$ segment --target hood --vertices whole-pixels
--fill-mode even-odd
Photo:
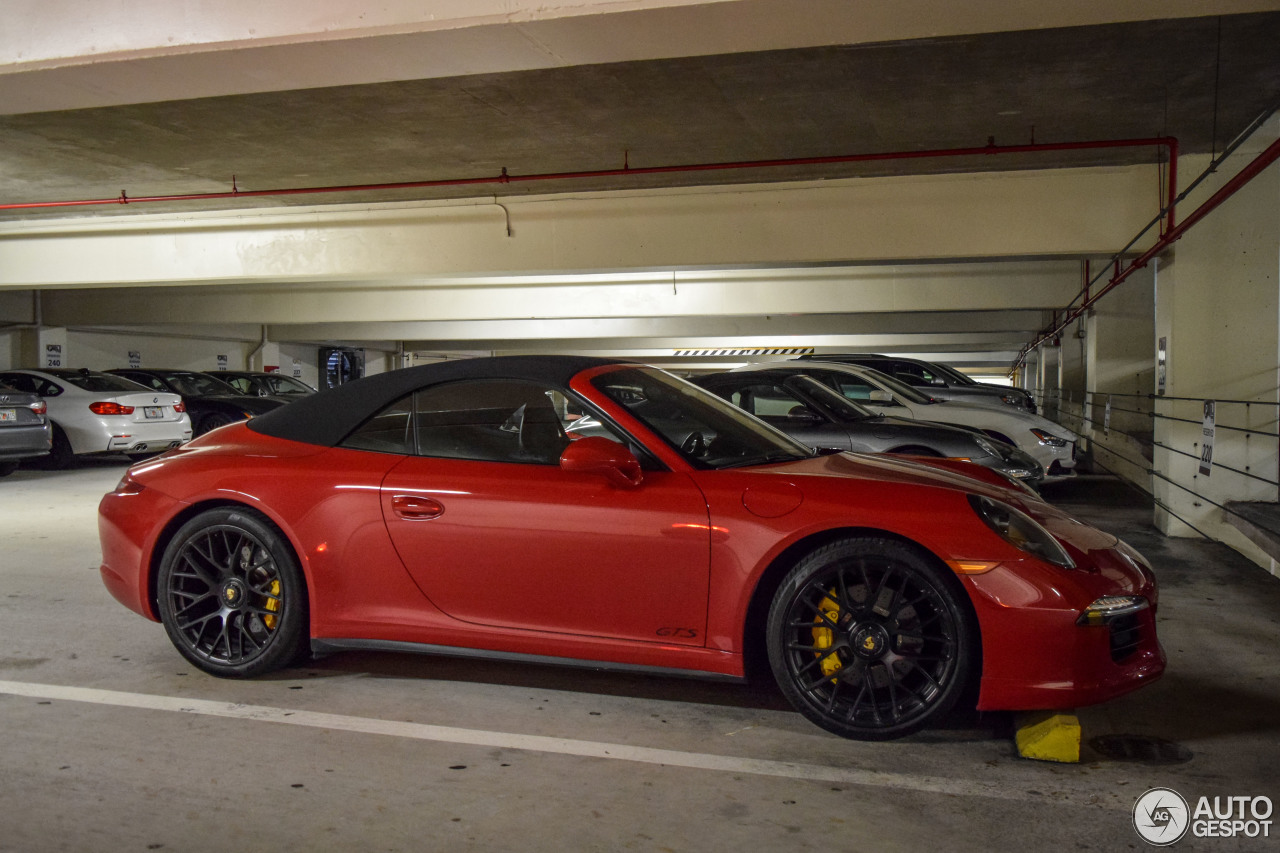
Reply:
[[[841,453],[815,457],[753,469],[758,472],[801,477],[850,477],[881,482],[946,489],[967,494],[980,494],[1007,502],[1016,501],[1019,507],[1028,496],[1013,486],[1000,486],[923,462],[913,461],[909,458],[885,454],[864,454]]]
[[[948,401],[940,401],[927,408],[918,408],[926,420],[933,405],[947,407],[940,411],[979,413],[985,416],[989,416],[995,413],[1012,419],[1029,430],[1035,428],[1041,429],[1056,437],[1075,442],[1079,441],[1079,437],[1072,431],[1063,426],[1038,415],[1010,406],[996,407],[953,400]]]

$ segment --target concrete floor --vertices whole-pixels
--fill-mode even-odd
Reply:
[[[1041,763],[1017,757],[1008,715],[966,715],[944,728],[885,745],[843,741],[808,724],[771,688],[536,666],[388,654],[342,654],[272,678],[248,682],[213,680],[184,663],[159,627],[116,605],[99,582],[95,506],[126,466],[111,459],[64,472],[18,471],[0,485],[0,851],[419,851],[435,849],[705,851],[733,850],[1034,851],[1143,849],[1130,815],[1136,798],[1151,787],[1171,787],[1193,803],[1201,796],[1265,796],[1280,802],[1280,647],[1280,582],[1221,545],[1163,538],[1149,525],[1150,507],[1112,479],[1084,478],[1052,488],[1049,498],[1137,546],[1154,562],[1162,584],[1161,633],[1171,661],[1166,678],[1134,695],[1079,713],[1085,741],[1080,765]],[[1279,830],[1269,839],[1185,838],[1177,847],[1188,850],[1280,850]],[[1099,738],[1128,734],[1136,755],[1125,759]]]

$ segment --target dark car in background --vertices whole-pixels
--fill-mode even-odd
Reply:
[[[712,374],[696,377],[690,380],[815,449],[941,457],[966,460],[1003,473],[1036,489],[1044,478],[1044,469],[1039,462],[1018,448],[969,429],[882,415],[852,401],[813,378],[784,369]]]
[[[833,353],[802,355],[798,360],[821,361],[862,365],[889,375],[910,386],[927,389],[927,393],[937,399],[974,403],[1010,404],[1036,413],[1036,405],[1030,393],[1022,389],[989,383],[981,383],[945,364],[898,356],[880,354]]]
[[[47,455],[51,448],[51,430],[46,416],[47,406],[43,398],[36,394],[19,391],[0,382],[0,476],[6,476],[14,471],[23,459]]]
[[[296,378],[277,372],[235,371],[206,371],[205,373],[230,385],[241,394],[249,396],[276,398],[285,403],[316,393],[316,389]]]
[[[203,373],[185,370],[141,368],[111,369],[105,372],[128,379],[151,389],[179,394],[183,399],[192,422],[195,435],[201,435],[215,428],[263,414],[281,406],[284,402],[274,398],[244,395],[228,384]]]

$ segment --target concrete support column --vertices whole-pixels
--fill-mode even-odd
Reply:
[[[1156,524],[1169,535],[1195,535],[1192,528],[1225,542],[1275,572],[1275,562],[1230,525],[1223,506],[1232,501],[1277,501],[1280,455],[1276,433],[1280,408],[1280,235],[1280,165],[1273,165],[1199,224],[1160,259],[1156,276],[1156,337],[1168,341],[1166,396],[1156,400],[1153,494],[1167,509],[1156,508]],[[1199,458],[1206,442],[1202,430],[1205,400],[1217,400],[1211,469],[1202,473]],[[1274,124],[1252,147],[1265,146],[1276,138],[1280,125]],[[1231,175],[1214,178],[1218,186]]]
[[[1125,478],[1149,492],[1151,478],[1149,472],[1152,436],[1151,395],[1155,390],[1154,271],[1149,267],[1134,273],[1090,311],[1084,340],[1087,362],[1085,389],[1090,401],[1085,429],[1090,441],[1091,456],[1098,466]]]

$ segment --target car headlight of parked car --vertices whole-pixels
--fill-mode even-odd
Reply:
[[[970,494],[968,499],[975,512],[994,532],[1018,549],[1034,555],[1046,561],[1067,569],[1075,569],[1075,563],[1055,538],[1038,523],[1024,513],[1005,503],[983,496]]]
[[[1004,456],[994,442],[982,436],[974,436],[975,442],[982,451],[988,455],[998,459],[1003,459]]]
[[[1065,447],[1069,442],[1068,440],[1054,436],[1046,431],[1038,428],[1034,428],[1030,431],[1036,436],[1040,444],[1052,447]]]

